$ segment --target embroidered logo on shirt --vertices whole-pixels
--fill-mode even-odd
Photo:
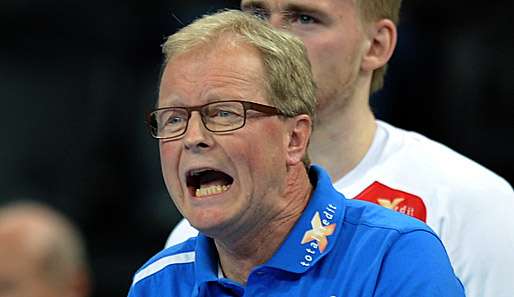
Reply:
[[[402,198],[395,198],[392,202],[391,200],[378,198],[377,200],[378,204],[389,209],[396,210],[398,209],[398,205],[406,199]]]
[[[376,181],[354,198],[356,199],[368,201],[416,218],[426,223],[426,207],[422,199],[415,195],[406,192],[391,188]]]
[[[314,240],[318,242],[318,248],[321,253],[325,250],[328,244],[328,241],[326,237],[332,235],[335,229],[336,224],[332,224],[325,226],[322,223],[319,212],[316,212],[314,216],[311,221],[312,230],[306,231],[301,242],[303,244],[310,242]]]

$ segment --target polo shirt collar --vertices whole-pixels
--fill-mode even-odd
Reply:
[[[332,250],[339,232],[341,231],[345,210],[344,196],[333,188],[331,180],[329,176],[325,170],[318,166],[312,165],[309,171],[309,176],[312,182],[315,187],[308,204],[300,217],[282,245],[270,260],[262,265],[296,273],[303,273],[315,265]]]
[[[196,246],[195,267],[195,286],[192,291],[192,297],[199,296],[202,286],[208,286],[208,283],[217,283],[222,286],[237,291],[241,291],[242,289],[241,285],[234,281],[224,277],[223,273],[219,264],[219,257],[216,250],[215,245],[213,240],[200,233],[197,238]]]
[[[342,226],[344,215],[344,196],[333,188],[329,175],[320,166],[312,165],[309,171],[309,177],[315,187],[308,204],[297,222],[283,243],[273,257],[261,267],[271,267],[295,273],[303,273],[313,266],[331,251]],[[219,268],[219,258],[213,240],[200,233],[197,238],[196,245],[195,267],[196,281],[197,285],[212,281],[218,281],[220,273]]]

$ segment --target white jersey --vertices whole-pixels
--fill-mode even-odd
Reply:
[[[417,133],[406,131],[377,120],[377,130],[372,144],[368,152],[359,165],[341,179],[335,182],[335,188],[341,192],[348,198],[367,200],[418,218],[424,221],[437,233],[444,243],[457,276],[463,283],[468,297],[514,297],[514,291],[514,192],[512,188],[505,180],[482,166],[439,143],[433,141]],[[168,239],[166,247],[181,242],[198,233],[183,219],[176,227]]]

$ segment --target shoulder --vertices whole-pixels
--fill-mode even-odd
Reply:
[[[363,232],[368,232],[386,234],[398,236],[413,232],[418,232],[425,233],[430,237],[437,237],[433,231],[433,230],[420,220],[414,218],[366,201],[354,200],[345,200],[346,202],[344,223],[354,228],[357,228]]]
[[[190,224],[186,219],[182,219],[173,229],[166,242],[165,247],[170,247],[174,245],[176,245],[183,242],[192,237],[194,237],[198,235],[198,231],[193,227]]]
[[[512,186],[503,178],[476,162],[440,143],[430,139],[418,133],[397,128],[384,122],[377,121],[378,126],[386,131],[387,135],[386,148],[380,164],[394,176],[404,179],[406,183],[412,182],[417,187],[422,187],[422,183],[433,188],[437,187],[450,192],[466,192],[471,195],[476,191],[502,195],[513,196]]]
[[[421,232],[410,232],[399,237],[391,243],[387,252],[382,261],[381,272],[377,281],[377,285],[376,289],[377,295],[384,296],[464,296],[464,289],[462,284],[453,271],[451,263],[442,243],[434,237]]]
[[[172,279],[177,275],[187,273],[191,273],[194,265],[196,253],[195,251],[196,237],[194,237],[182,243],[165,249],[158,253],[146,262],[135,274],[133,280],[132,287],[136,286],[149,279],[158,280],[164,278],[163,277]],[[155,287],[155,281],[153,285]]]
[[[442,242],[432,229],[419,220],[368,202],[356,200],[349,200],[346,209],[344,231],[341,235],[355,247],[360,247],[356,253],[361,262],[381,262],[380,275],[377,281],[377,289],[381,296],[441,296],[445,292],[453,292],[448,296],[464,296],[462,286],[453,271],[447,254]],[[419,288],[423,288],[423,293],[419,292]]]

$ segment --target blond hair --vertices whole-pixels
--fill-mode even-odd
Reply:
[[[291,117],[302,114],[307,114],[314,120],[314,114],[316,106],[316,90],[307,53],[302,41],[297,37],[289,33],[278,30],[256,17],[237,10],[225,10],[214,14],[203,16],[169,37],[163,46],[163,52],[165,56],[165,65],[173,58],[178,55],[186,53],[198,47],[212,44],[228,34],[234,40],[254,47],[261,55],[265,71],[264,81],[269,97],[270,103],[287,116]],[[304,161],[306,167],[310,164],[306,155]]]
[[[401,5],[402,0],[357,0],[358,7],[360,11],[361,18],[364,23],[369,23],[377,21],[383,19],[388,19],[392,21],[398,26],[399,21],[399,17]],[[387,68],[387,64],[382,67],[375,70],[373,74],[370,90],[372,94],[373,93],[383,88],[384,82],[384,78]]]

